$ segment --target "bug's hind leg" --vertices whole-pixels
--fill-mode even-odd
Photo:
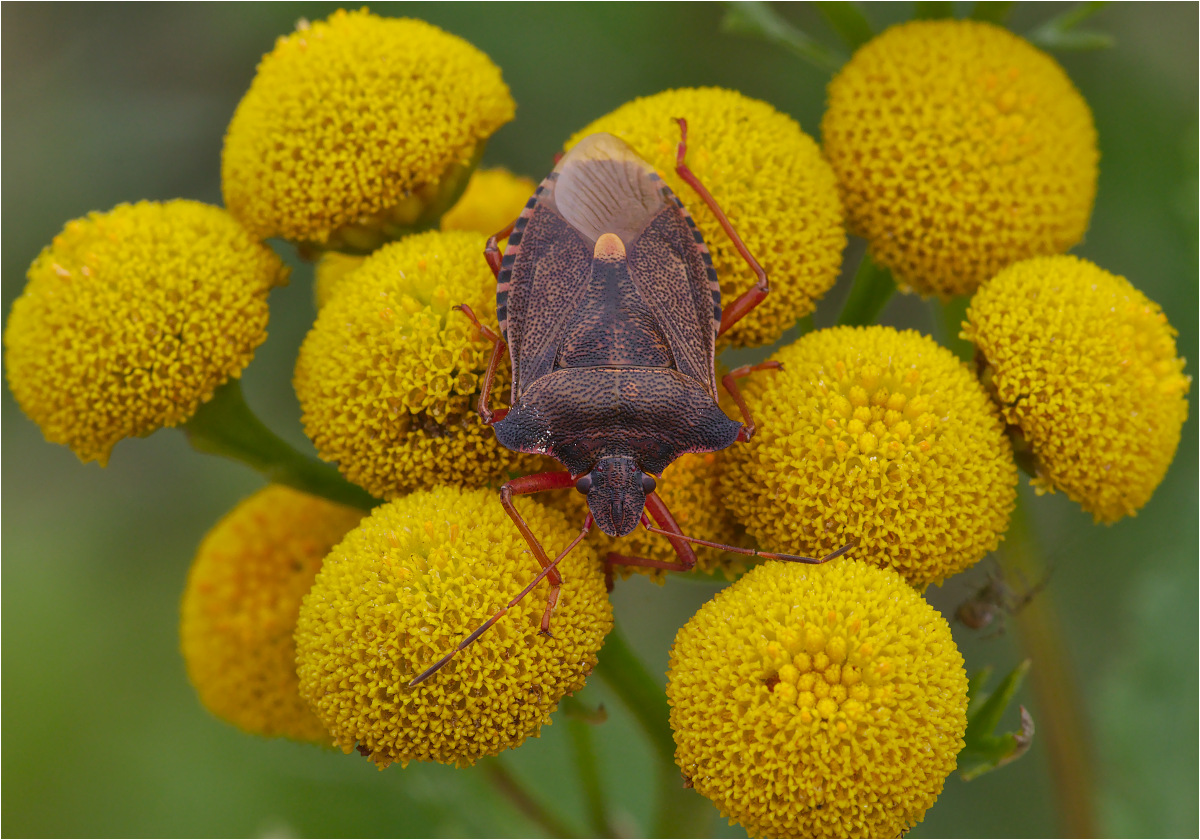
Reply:
[[[740,441],[749,441],[752,437],[756,428],[746,402],[737,384],[737,380],[757,371],[772,369],[777,370],[782,369],[782,365],[779,361],[769,360],[753,365],[745,365],[731,371],[722,378],[722,384],[735,401],[743,417],[744,423],[735,440]]]
[[[712,195],[685,162],[687,147],[687,121],[683,118],[675,118],[681,129],[681,137],[677,150],[676,173],[692,187],[713,213],[730,240],[756,276],[756,284],[723,310],[718,336],[722,335],[766,298],[770,290],[767,273],[748,249]]]
[[[510,480],[501,487],[500,494],[501,502],[509,516],[520,531],[543,570],[553,565],[535,536],[517,510],[513,501],[513,496],[536,493],[547,490],[568,488],[574,486],[574,480],[568,471],[539,473]],[[558,599],[563,579],[557,569],[552,568],[548,574],[550,580],[551,588],[546,609],[541,622],[541,632],[549,636],[550,620]]]
[[[484,338],[492,342],[493,347],[481,388],[477,409],[482,422],[486,425],[491,425],[503,419],[509,413],[507,408],[493,410],[490,406],[491,392],[496,370],[507,346],[498,333],[481,323],[471,308],[464,303],[452,307],[468,317],[480,331]]]

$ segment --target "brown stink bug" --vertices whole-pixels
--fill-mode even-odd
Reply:
[[[459,307],[494,345],[479,402],[479,413],[507,449],[552,456],[567,468],[510,480],[500,490],[501,501],[543,569],[528,587],[410,684],[425,680],[477,638],[547,576],[552,586],[540,628],[546,634],[562,582],[557,563],[583,539],[593,523],[612,537],[624,536],[640,525],[669,539],[680,560],[674,563],[610,554],[606,563],[688,571],[697,564],[691,542],[767,558],[816,564],[824,560],[732,547],[684,536],[656,490],[656,477],[682,453],[716,451],[750,438],[755,428],[736,382],[753,371],[780,367],[776,361],[741,367],[721,379],[738,406],[745,423],[731,421],[718,406],[715,352],[717,338],[762,301],[770,291],[766,273],[750,253],[710,194],[686,165],[687,123],[681,118],[676,171],[708,205],[758,281],[722,312],[719,284],[707,246],[687,210],[649,164],[619,138],[603,132],[586,137],[559,159],[514,223],[490,238],[484,253],[496,277],[499,334],[479,322],[467,306]],[[579,534],[552,562],[513,504],[512,496],[574,486],[587,496],[589,511]],[[493,377],[507,343],[513,370],[510,408],[493,411],[488,404]],[[502,258],[497,242],[508,237]]]

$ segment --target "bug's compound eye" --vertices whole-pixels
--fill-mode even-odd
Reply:
[[[593,481],[590,473],[584,475],[577,480],[575,487],[581,493],[586,495],[591,489]]]
[[[641,481],[645,494],[648,495],[654,492],[656,488],[656,480],[651,474],[642,474]]]

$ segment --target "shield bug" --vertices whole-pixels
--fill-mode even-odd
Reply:
[[[773,559],[817,563],[846,551],[847,545],[823,560],[726,546],[685,536],[655,490],[658,475],[681,453],[718,451],[752,436],[755,427],[736,381],[757,370],[780,367],[776,361],[737,368],[722,378],[745,422],[729,420],[718,404],[715,352],[717,338],[761,302],[769,293],[769,277],[745,246],[712,196],[686,165],[687,123],[681,119],[675,172],[703,199],[758,280],[723,311],[718,281],[707,246],[686,208],[651,166],[618,137],[603,133],[587,136],[560,158],[513,224],[489,238],[484,254],[497,278],[498,333],[479,322],[467,306],[459,307],[493,345],[479,404],[480,416],[509,450],[550,455],[566,468],[518,478],[503,484],[499,498],[543,569],[528,587],[410,684],[424,681],[491,626],[545,577],[551,587],[540,630],[547,634],[562,582],[557,563],[582,540],[593,524],[614,538],[626,535],[639,525],[670,540],[680,560],[674,563],[610,554],[606,563],[688,571],[697,563],[690,542]],[[573,486],[586,495],[589,512],[578,535],[552,562],[515,507],[512,496]],[[513,369],[510,408],[492,410],[488,402],[493,376],[507,345]],[[508,238],[502,257],[497,243]]]

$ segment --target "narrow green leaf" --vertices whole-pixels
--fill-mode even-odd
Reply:
[[[975,3],[970,17],[974,20],[992,23],[998,25],[1004,25],[1008,19],[1010,11],[1015,4],[1014,2],[1000,2],[993,0],[984,0]]]
[[[738,2],[730,4],[721,25],[722,32],[754,37],[782,46],[820,70],[831,74],[837,72],[846,61],[845,56],[819,42],[780,16],[764,2]]]
[[[1053,50],[1081,51],[1107,48],[1113,46],[1115,39],[1109,34],[1097,31],[1075,30],[1078,25],[1108,5],[1108,2],[1084,2],[1076,5],[1059,15],[1047,21],[1032,31],[1026,36],[1029,41],[1044,49]]]
[[[896,290],[896,285],[889,270],[877,264],[871,257],[869,252],[864,252],[862,259],[854,277],[849,295],[838,320],[838,325],[861,326],[873,324]]]
[[[1021,725],[1017,731],[996,735],[995,730],[1030,667],[1030,660],[1025,660],[1004,677],[997,689],[989,694],[982,691],[991,670],[987,668],[969,677],[968,725],[963,748],[958,760],[960,775],[968,781],[1019,758],[1031,745],[1034,732],[1033,718],[1023,706],[1019,708]]]
[[[813,5],[843,40],[852,53],[874,37],[874,31],[864,14],[854,2],[814,2]]]
[[[992,736],[1011,700],[1016,691],[1020,686],[1031,665],[1031,660],[1025,660],[1005,676],[995,691],[990,694],[982,703],[969,721],[966,738],[969,742],[973,735],[980,738]]]

